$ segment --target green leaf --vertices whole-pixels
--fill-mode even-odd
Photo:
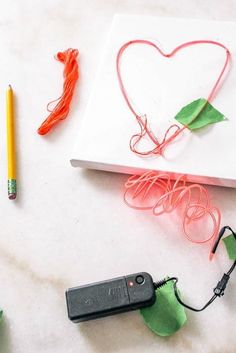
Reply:
[[[3,312],[0,308],[0,321],[1,321],[3,314]]]
[[[144,308],[140,310],[142,316],[147,326],[154,332],[158,335],[163,336],[169,336],[173,334],[183,326],[187,320],[184,308],[182,305],[180,305],[175,296],[173,286],[173,282],[171,281],[165,285],[161,288],[156,290],[156,300],[155,304],[150,307]]]
[[[207,125],[219,122],[225,120],[225,116],[212,106],[206,99],[202,98],[196,100],[185,106],[181,109],[175,117],[175,119],[184,125],[188,126],[189,129],[193,130],[201,128]]]
[[[228,255],[231,260],[236,260],[236,239],[235,239],[233,234],[232,234],[228,236],[223,239],[224,244],[225,244]]]

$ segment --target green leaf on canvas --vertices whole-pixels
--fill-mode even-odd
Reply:
[[[173,282],[171,281],[162,287],[156,290],[156,302],[151,306],[140,310],[142,316],[146,325],[154,332],[158,335],[163,336],[169,336],[173,334],[183,326],[187,320],[184,307],[180,305],[175,296],[173,286]]]
[[[231,234],[223,239],[224,244],[226,248],[228,255],[231,260],[236,260],[236,240],[233,234]]]
[[[194,101],[183,107],[178,113],[175,117],[176,120],[182,124],[188,126],[188,128],[192,130],[199,129],[210,124],[216,123],[225,120],[225,116],[216,109],[204,98],[199,99]]]

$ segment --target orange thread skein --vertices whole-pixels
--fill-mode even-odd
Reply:
[[[79,77],[79,74],[77,58],[79,53],[77,49],[73,49],[69,48],[63,52],[59,52],[56,57],[56,59],[65,65],[63,73],[64,78],[63,91],[62,95],[58,99],[51,102],[47,105],[47,109],[50,113],[48,117],[41,125],[38,129],[38,133],[41,135],[48,133],[60,120],[64,120],[67,116],[69,112],[70,106],[74,91],[76,83]],[[49,109],[49,106],[53,103],[58,102],[52,110]]]

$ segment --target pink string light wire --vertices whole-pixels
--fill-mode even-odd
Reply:
[[[163,139],[159,142],[151,130],[148,125],[148,121],[146,115],[140,116],[135,110],[128,97],[121,74],[121,70],[120,66],[121,58],[125,50],[132,45],[141,44],[148,45],[152,47],[157,50],[159,54],[167,58],[173,57],[176,53],[185,48],[190,46],[202,44],[208,44],[218,46],[224,49],[226,53],[225,61],[222,69],[208,96],[207,101],[211,102],[215,95],[222,81],[223,76],[229,64],[231,55],[229,50],[224,45],[219,42],[211,40],[196,40],[183,43],[178,46],[169,53],[166,53],[159,48],[156,44],[148,40],[136,39],[128,42],[123,45],[119,50],[116,59],[116,67],[119,84],[122,94],[129,109],[135,117],[138,123],[140,128],[140,132],[132,136],[130,140],[130,147],[131,151],[137,154],[142,156],[159,155],[163,154],[164,148],[169,144],[181,133],[188,127],[186,126],[181,127],[176,124],[171,125],[166,131]],[[138,148],[139,142],[147,135],[154,144],[154,148],[144,151],[140,151]]]
[[[221,220],[221,214],[219,209],[211,204],[210,197],[208,192],[205,187],[198,184],[187,184],[185,175],[178,177],[176,181],[172,181],[169,174],[163,173],[158,173],[154,171],[148,171],[141,175],[134,175],[129,178],[125,185],[126,190],[124,194],[124,202],[130,207],[139,210],[151,210],[155,216],[159,216],[165,213],[170,213],[179,208],[181,209],[181,214],[183,231],[187,239],[194,243],[204,243],[212,241],[213,245],[218,234]],[[197,222],[201,220],[205,220],[208,216],[212,223],[212,228],[207,236],[197,238],[193,238],[187,229],[193,222]],[[213,255],[211,251],[210,256],[210,260],[212,259]]]

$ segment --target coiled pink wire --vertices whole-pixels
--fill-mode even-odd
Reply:
[[[176,181],[172,181],[169,174],[163,173],[158,173],[154,171],[148,171],[141,175],[134,175],[129,178],[125,185],[126,190],[124,194],[124,201],[128,206],[138,210],[151,210],[155,216],[159,216],[164,213],[172,213],[176,208],[181,208],[181,213],[183,232],[188,240],[194,243],[205,243],[210,241],[215,242],[215,238],[218,234],[221,220],[221,214],[219,209],[211,204],[209,194],[205,187],[198,184],[187,184],[185,175],[178,177]],[[193,238],[189,233],[187,228],[191,223],[199,221],[208,217],[212,220],[212,229],[206,237]],[[210,254],[210,260],[212,257],[211,252]]]
[[[146,115],[140,116],[135,110],[128,97],[122,78],[120,66],[120,62],[122,55],[127,48],[132,45],[137,44],[141,44],[148,45],[153,47],[163,56],[167,58],[171,58],[179,51],[187,47],[195,45],[204,44],[209,44],[218,46],[222,48],[226,51],[226,56],[225,60],[224,65],[216,81],[211,90],[207,99],[208,102],[211,102],[214,97],[219,86],[222,78],[230,61],[231,55],[227,47],[220,43],[212,40],[200,40],[190,41],[182,44],[178,46],[169,53],[166,53],[159,48],[156,44],[148,40],[136,39],[128,42],[123,45],[119,50],[116,59],[116,67],[118,79],[121,91],[128,107],[132,113],[135,117],[138,123],[140,128],[140,132],[132,136],[130,140],[130,150],[137,154],[144,156],[162,154],[165,147],[169,144],[181,133],[188,127],[186,126],[181,127],[176,124],[171,125],[166,132],[163,139],[159,142],[148,126],[148,121]],[[151,149],[146,151],[142,151],[138,150],[138,145],[142,138],[147,135],[153,143],[155,147]]]

